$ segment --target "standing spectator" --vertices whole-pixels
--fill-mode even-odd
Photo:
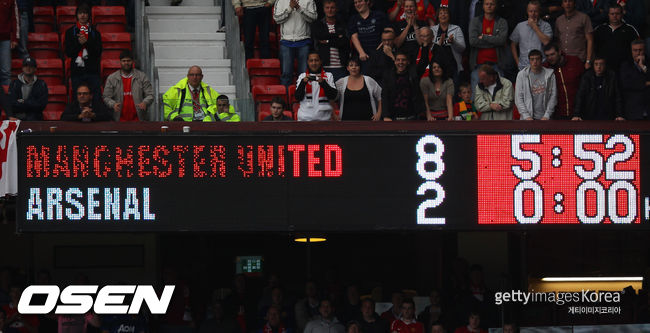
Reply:
[[[400,290],[396,290],[391,293],[391,301],[392,305],[391,308],[381,314],[381,318],[386,321],[387,321],[389,325],[395,320],[401,317],[401,306],[404,300],[404,295]],[[419,77],[417,81],[419,87]]]
[[[317,17],[316,6],[314,0],[278,0],[275,4],[273,15],[274,19],[281,27],[280,49],[279,50],[282,69],[281,83],[286,86],[290,85],[294,76],[293,70],[294,66],[294,60],[297,59],[298,65],[297,69],[299,73],[305,72],[307,65],[307,59],[311,43],[310,23],[314,21]]]
[[[455,330],[455,333],[487,333],[487,331],[481,328],[480,325],[480,316],[478,312],[473,311],[469,313],[468,320],[468,324],[465,326],[460,327]]]
[[[556,82],[553,69],[542,67],[542,53],[538,50],[531,50],[528,56],[530,65],[525,68],[518,73],[516,81],[515,96],[515,103],[523,120],[549,120],[555,108],[557,102],[556,89]]]
[[[364,298],[361,303],[361,315],[358,321],[360,325],[362,333],[388,333],[388,323],[379,317],[375,311],[375,302],[370,298]]]
[[[345,333],[345,328],[338,320],[334,315],[334,309],[331,301],[327,299],[320,300],[319,311],[319,316],[307,323],[305,328],[304,333]]]
[[[407,54],[411,63],[414,63],[419,46],[418,43],[419,27],[427,27],[427,22],[418,20],[416,14],[416,0],[404,0],[404,19],[394,23],[394,28],[396,32],[395,44],[399,49]]]
[[[268,309],[265,317],[266,321],[263,326],[257,333],[291,333],[292,331],[291,329],[287,328],[285,323],[281,319],[281,307],[277,305],[271,305]]]
[[[420,77],[429,77],[431,62],[434,57],[439,64],[444,67],[448,75],[451,76],[457,77],[456,72],[457,64],[451,47],[442,46],[444,39],[439,39],[438,42],[434,42],[433,31],[428,27],[420,28],[419,41],[420,46],[415,60],[416,70]]]
[[[606,68],[606,60],[598,55],[595,56],[593,70],[588,71],[583,75],[578,93],[576,97],[576,105],[574,114],[572,120],[624,120],[623,115],[623,110],[622,99],[617,80],[616,75],[613,71]]]
[[[645,53],[645,43],[641,40],[635,40],[631,45],[632,61],[626,62],[622,65],[619,71],[619,82],[623,97],[624,105],[624,118],[628,120],[648,119],[648,103],[650,95],[650,74],[648,70]]]
[[[20,33],[19,24],[20,20],[18,16],[18,12],[15,0],[7,0],[0,2],[0,81],[0,85],[10,85],[11,69],[11,50],[15,48],[18,44]]]
[[[454,85],[453,80],[450,78],[446,68],[435,58],[431,62],[429,75],[420,79],[420,87],[423,97],[427,121],[432,121],[440,119],[453,120],[453,107]]]
[[[389,72],[394,65],[395,57],[397,50],[394,43],[395,34],[393,30],[386,29],[381,35],[382,39],[381,44],[374,50],[372,50],[367,63],[365,74],[373,78],[378,83],[382,84],[384,76],[387,70]]]
[[[523,21],[518,24],[510,36],[512,53],[515,60],[518,64],[519,70],[523,69],[529,65],[527,54],[534,49],[540,50],[552,40],[552,29],[550,24],[540,19],[540,4],[538,0],[530,0],[527,6],[527,13],[528,17],[527,21]]]
[[[384,116],[384,120],[388,121],[397,120],[415,120],[421,111],[421,102],[422,96],[419,87],[419,76],[416,72],[414,67],[409,67],[409,63],[408,56],[404,53],[398,52],[395,58],[394,69],[385,73],[382,86],[382,103]],[[395,318],[394,311],[388,310],[392,313],[386,314],[382,314],[382,318],[386,318],[386,320],[391,320]],[[398,310],[399,306],[394,301],[392,310]],[[400,306],[402,300],[399,298]]]
[[[456,65],[456,73],[451,72],[450,75],[454,78],[454,82],[458,84],[459,78],[459,73],[463,70],[462,61],[462,55],[466,47],[465,38],[463,31],[460,26],[451,24],[450,15],[450,9],[447,7],[440,7],[437,12],[438,16],[438,24],[432,27],[434,37],[433,42],[439,45],[444,49],[450,50]]]
[[[555,35],[558,40],[560,48],[566,55],[570,55],[577,56],[580,60],[584,62],[585,69],[591,68],[591,60],[593,56],[593,31],[590,19],[587,15],[576,10],[575,5],[575,0],[562,0],[562,6],[564,10],[564,14],[559,17],[556,21],[555,30]]]
[[[11,106],[11,111],[10,118],[14,118],[22,120],[43,120],[42,113],[46,106],[48,101],[48,88],[45,82],[39,79],[35,74],[37,66],[36,61],[32,58],[26,58],[23,60],[22,73],[18,75],[17,79],[12,82],[9,88],[9,95]]]
[[[222,301],[216,299],[213,300],[211,308],[212,312],[212,317],[206,320],[202,323],[198,332],[201,333],[212,333],[216,332],[225,333],[239,333],[241,332],[237,323],[230,317],[225,314],[225,310]],[[275,332],[278,333],[286,333],[284,332]]]
[[[435,25],[435,8],[431,2],[423,0],[416,0],[415,2],[414,13],[416,17],[416,20],[423,21],[425,22],[424,25],[431,26]],[[397,0],[392,8],[388,11],[388,15],[389,21],[393,22],[397,22],[404,21],[408,19],[406,4],[406,0]]]
[[[608,10],[609,5],[616,2],[613,0],[576,0],[576,9],[581,12],[587,14],[591,21],[592,27],[595,27],[606,22],[607,22]]]
[[[349,62],[347,68],[350,75],[341,79],[336,82],[340,104],[340,115],[342,120],[370,120],[377,121],[381,120],[382,110],[382,104],[381,99],[382,89],[376,81],[371,77],[362,75],[358,58],[353,58]],[[355,318],[351,315],[349,319]],[[343,111],[347,109],[347,113]]]
[[[101,95],[100,88],[100,62],[102,50],[101,34],[90,22],[90,7],[85,3],[81,3],[76,10],[77,23],[68,29],[65,34],[65,53],[67,57],[71,59],[71,75],[72,91],[76,91],[77,86],[82,82],[86,82],[89,86],[95,99],[100,99]]]
[[[133,63],[133,57],[130,51],[126,50],[121,52],[119,59],[121,68],[107,77],[103,93],[103,100],[107,107],[113,111],[113,117],[115,121],[142,121],[149,120],[148,108],[154,101],[153,89],[151,83],[145,73],[134,68]]]
[[[369,54],[378,47],[381,41],[381,34],[387,25],[387,19],[384,13],[377,11],[371,11],[369,7],[369,0],[354,0],[354,4],[357,14],[353,15],[349,21],[348,32],[355,51],[362,63],[362,72],[366,74],[366,63],[369,58]]]
[[[621,6],[614,4],[608,8],[608,22],[595,27],[594,34],[595,54],[603,56],[606,61],[609,70],[618,71],[621,63],[630,59],[630,54],[626,52],[621,52],[621,50],[627,50],[633,41],[639,38],[639,33],[634,27],[622,21],[623,11]]]
[[[82,82],[78,86],[76,92],[77,97],[73,102],[67,105],[61,117],[61,120],[66,121],[80,121],[84,122],[99,121],[107,121],[112,119],[111,113],[100,99],[93,98],[92,91],[87,83]]]
[[[499,76],[497,72],[489,65],[482,65],[479,69],[479,83],[475,90],[474,107],[480,114],[480,120],[512,120],[513,94],[513,90],[512,83],[505,78]]]
[[[298,78],[295,98],[301,103],[298,112],[298,121],[316,121],[337,120],[330,102],[336,98],[337,93],[332,74],[324,71],[319,54],[314,51],[309,53],[308,62],[308,68],[307,72],[301,74]]]
[[[411,299],[406,299],[402,302],[401,309],[401,317],[393,321],[390,329],[391,333],[424,333],[424,328],[423,324],[415,319],[415,302]]]
[[[469,23],[473,17],[469,17],[469,12],[470,0],[429,0],[433,7],[438,9],[443,8],[448,8],[449,21],[452,22],[460,27],[465,37],[468,37],[468,31]],[[440,17],[438,17],[438,24],[440,24]],[[467,46],[467,40],[465,40],[466,44]]]
[[[459,102],[454,103],[454,120],[478,120],[479,116],[476,110],[473,106],[471,98],[472,98],[471,88],[469,83],[460,83],[458,90],[458,98]],[[431,325],[425,325],[426,327]]]
[[[315,48],[318,52],[323,63],[324,69],[332,74],[335,81],[345,76],[345,67],[349,58],[350,46],[350,42],[347,34],[346,23],[337,19],[337,9],[336,0],[325,0],[323,4],[323,9],[326,16],[322,19],[314,22],[311,27]]]
[[[305,285],[305,298],[304,298],[295,303],[295,308],[296,326],[297,332],[304,332],[305,327],[308,322],[318,315],[319,310],[318,309],[320,304],[316,285],[313,281],[308,281]]]
[[[261,58],[270,58],[269,30],[271,23],[271,8],[274,4],[275,0],[232,0],[232,5],[234,6],[236,15],[243,19],[245,54],[246,59],[250,59],[254,57],[254,45],[256,33],[256,29],[259,29],[259,45]]]
[[[569,119],[572,117],[575,103],[575,98],[580,82],[580,78],[584,70],[584,66],[578,57],[563,54],[555,43],[550,43],[544,47],[544,53],[546,57],[546,61],[543,65],[554,70],[557,87],[557,103],[555,112],[553,114],[553,119]]]
[[[629,24],[635,27],[639,31],[644,31],[646,27],[646,18],[648,14],[647,11],[646,4],[644,0],[616,0],[616,3],[623,7],[624,17],[624,21]]]
[[[27,46],[28,38],[28,34],[30,30],[30,23],[33,11],[33,4],[32,0],[16,0],[17,5],[19,13],[19,28],[20,32],[18,47],[18,53],[20,58],[23,59],[29,57]]]
[[[472,88],[476,87],[478,80],[478,69],[480,65],[485,64],[491,65],[493,69],[502,75],[505,66],[507,54],[506,43],[508,35],[508,29],[506,20],[496,16],[496,0],[484,0],[483,5],[484,15],[472,19],[469,29],[469,40],[471,48],[469,62],[472,69],[471,78]]]

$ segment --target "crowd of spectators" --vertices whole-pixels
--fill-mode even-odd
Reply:
[[[296,119],[300,121],[349,120],[437,120],[512,119],[635,120],[648,119],[650,76],[647,70],[644,37],[646,13],[644,0],[532,0],[524,4],[502,0],[396,0],[233,0],[236,15],[242,17],[246,59],[255,56],[255,32],[259,31],[259,55],[263,58],[271,57],[271,47],[267,31],[277,23],[279,30],[280,82],[287,88],[295,83],[294,103],[299,104]],[[121,68],[102,82],[99,66],[102,52],[101,34],[90,21],[90,6],[83,2],[76,9],[77,23],[65,32],[64,53],[71,63],[71,99],[60,120],[97,121],[101,120],[134,121],[150,119],[153,91],[147,75],[134,68],[133,57],[128,51],[120,55]],[[20,41],[22,11],[3,3],[4,20],[0,27],[1,82],[10,86],[3,104],[10,119],[40,120],[47,101],[47,85],[38,79],[36,64]],[[229,101],[204,82],[201,67],[191,66],[187,74],[163,96],[164,121],[240,121],[240,117]],[[9,85],[9,51],[16,46],[24,60],[22,74]],[[90,90],[89,105],[82,102],[86,87]],[[460,96],[468,85],[472,95]],[[291,119],[286,117],[270,117],[274,120]]]
[[[504,317],[494,303],[494,293],[485,284],[482,267],[475,265],[452,273],[449,288],[432,290],[420,296],[415,290],[399,289],[388,290],[380,285],[365,290],[355,283],[344,286],[337,281],[320,284],[311,280],[293,289],[285,287],[277,274],[270,274],[266,282],[259,276],[250,278],[242,274],[234,276],[232,287],[218,288],[214,285],[197,288],[180,271],[166,267],[161,274],[161,285],[176,285],[166,315],[151,315],[144,306],[139,314],[119,315],[98,315],[91,311],[84,315],[21,315],[15,310],[26,283],[48,285],[54,283],[49,271],[38,271],[33,282],[25,276],[25,272],[6,268],[0,269],[0,331],[7,333],[133,332],[192,333],[438,333],[446,332],[469,333],[487,332],[487,328],[502,327],[516,333],[515,319],[511,312]],[[648,295],[640,290],[638,297],[630,286],[626,291],[630,294],[621,304],[629,313],[624,317],[630,322],[646,322],[650,315]],[[75,285],[96,284],[81,272],[69,284]],[[417,308],[414,299],[418,297],[428,301]],[[541,322],[536,325],[548,325],[550,322]],[[33,302],[45,302],[41,297]]]
[[[650,79],[646,68],[644,34],[647,15],[644,0],[576,0],[515,2],[504,0],[444,0],[440,1],[392,0],[269,0],[260,4],[279,26],[279,55],[282,71],[281,83],[288,87],[295,83],[298,120],[430,120],[514,119],[535,120],[564,119],[633,120],[648,119],[648,102]],[[244,34],[248,58],[253,57],[254,35]],[[261,57],[271,54],[264,40],[259,44]],[[461,90],[468,86],[472,92],[470,98],[461,98]],[[311,51],[319,57],[320,67],[312,66]],[[346,117],[342,111],[353,109],[359,113]],[[245,3],[233,0],[235,8],[247,7]],[[247,10],[238,12],[248,23]],[[338,94],[325,94],[336,87]],[[318,104],[319,117],[312,116]],[[461,109],[470,111],[461,115]]]

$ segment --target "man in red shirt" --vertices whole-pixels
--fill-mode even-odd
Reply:
[[[107,77],[103,95],[104,102],[109,109],[113,111],[113,119],[116,121],[138,121],[151,120],[147,112],[147,108],[154,102],[153,89],[151,83],[144,73],[134,68],[133,56],[130,51],[125,50],[120,55],[120,60],[121,68]]]
[[[575,97],[579,88],[581,75],[584,71],[584,67],[583,63],[578,57],[564,54],[560,49],[558,45],[554,43],[550,43],[544,46],[544,52],[546,59],[542,66],[554,69],[557,88],[557,103],[553,117],[555,119],[562,119],[566,120],[572,117],[575,105]]]
[[[483,329],[480,328],[480,315],[476,312],[472,311],[469,315],[468,320],[468,325],[460,327],[455,330],[455,333],[487,333],[487,331]]]
[[[415,305],[413,299],[407,299],[402,302],[401,309],[401,318],[394,320],[391,325],[390,329],[391,333],[424,333],[424,327],[422,323],[416,321],[415,316]]]
[[[508,33],[508,26],[506,20],[496,15],[496,0],[484,0],[483,5],[484,15],[473,18],[469,26],[470,59],[469,57],[470,66],[473,70],[471,76],[472,91],[474,92],[478,83],[478,67],[483,64],[489,64],[502,76],[508,58],[508,54],[506,48]]]

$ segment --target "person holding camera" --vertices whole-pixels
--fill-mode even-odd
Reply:
[[[298,78],[295,99],[301,103],[297,114],[298,121],[317,121],[338,120],[332,106],[337,94],[332,74],[324,71],[320,57],[317,51],[311,51],[308,56],[308,67],[306,72],[301,74]]]

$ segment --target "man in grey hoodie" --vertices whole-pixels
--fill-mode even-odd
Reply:
[[[530,64],[519,72],[517,76],[515,90],[515,103],[521,116],[521,120],[549,120],[555,108],[557,101],[556,81],[553,69],[542,67],[542,56],[541,51],[535,49],[529,52],[528,56]]]
[[[9,99],[11,106],[11,112],[9,115],[10,119],[16,119],[32,121],[42,120],[42,114],[48,102],[48,88],[45,82],[37,78],[35,74],[37,67],[35,59],[28,57],[23,60],[22,73],[18,75],[17,79],[12,81],[9,88]]]
[[[308,322],[305,328],[304,333],[344,333],[345,328],[338,320],[333,313],[334,311],[332,303],[329,299],[324,299],[320,301],[319,310],[320,316]]]

